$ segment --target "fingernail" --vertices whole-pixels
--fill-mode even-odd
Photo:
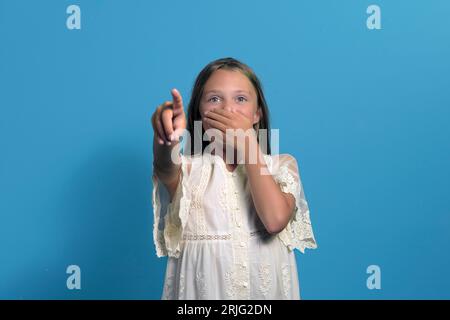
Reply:
[[[167,145],[170,146],[171,144],[170,140],[169,142],[168,140]]]

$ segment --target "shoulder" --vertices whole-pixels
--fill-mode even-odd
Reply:
[[[267,159],[266,163],[269,170],[274,176],[278,178],[283,179],[290,176],[294,177],[298,177],[300,176],[298,164],[296,159],[293,155],[285,153],[287,154],[283,154],[271,155],[266,157]]]
[[[293,155],[286,153],[283,154],[275,155],[279,160],[279,161],[283,161],[286,162],[291,161],[296,162],[296,158]]]
[[[270,155],[264,155],[265,159],[274,164],[282,165],[297,166],[297,161],[295,157],[290,154],[286,153],[282,154]]]

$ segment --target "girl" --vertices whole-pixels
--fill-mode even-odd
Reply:
[[[174,88],[171,92],[173,101],[167,101],[158,107],[152,117],[154,132],[153,150],[154,154],[153,173],[154,240],[158,257],[168,256],[162,299],[300,299],[299,284],[294,249],[317,248],[311,226],[308,206],[302,186],[296,160],[290,155],[270,155],[270,145],[261,144],[260,130],[269,128],[269,113],[260,82],[252,70],[246,65],[232,58],[224,58],[209,63],[198,75],[193,88],[186,121],[181,94]],[[237,144],[234,136],[225,135],[231,130],[250,132]],[[197,136],[211,138],[205,139],[196,151],[191,151],[192,141]],[[181,139],[186,127],[189,134],[186,140]],[[180,139],[186,143],[181,153]],[[249,159],[256,155],[255,162]],[[214,143],[213,151],[209,148]]]

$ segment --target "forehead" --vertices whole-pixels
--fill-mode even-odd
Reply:
[[[251,92],[255,92],[252,84],[248,78],[242,73],[238,70],[230,70],[220,69],[215,71],[214,71],[206,83],[204,88],[205,92],[211,90],[215,90],[219,91],[226,90],[243,90]]]

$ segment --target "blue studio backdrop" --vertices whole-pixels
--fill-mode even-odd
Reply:
[[[176,87],[182,92],[186,107],[195,76],[211,60],[230,56],[241,60],[253,68],[262,81],[271,113],[272,127],[280,129],[280,152],[296,156],[319,249],[296,252],[302,299],[450,299],[450,291],[450,83],[450,2],[446,0],[418,1],[353,0],[341,1],[236,1],[183,0],[171,1],[118,0],[46,1],[0,0],[0,299],[161,299],[166,258],[157,258],[153,241],[152,182],[152,132],[150,117],[158,103],[170,99],[170,89]],[[81,289],[68,289],[68,266],[77,265],[81,272]],[[369,285],[372,270],[376,270],[380,285],[374,288]],[[72,5],[79,9],[79,21],[72,17]]]

